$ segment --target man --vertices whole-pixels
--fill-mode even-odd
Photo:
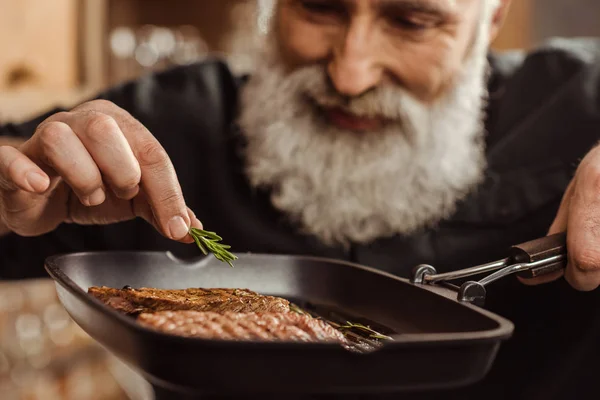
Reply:
[[[69,111],[54,111],[27,123],[2,127],[4,136],[23,138],[22,146],[0,148],[1,229],[6,235],[0,242],[1,272],[6,279],[41,275],[43,259],[50,254],[86,250],[169,250],[183,257],[199,255],[187,234],[190,225],[217,231],[235,251],[310,254],[350,260],[406,276],[414,265],[428,262],[444,272],[505,257],[509,245],[568,229],[569,264],[562,280],[559,274],[523,285],[510,278],[490,286],[489,307],[516,322],[515,336],[502,350],[488,379],[474,388],[441,395],[474,396],[477,390],[488,398],[562,399],[587,397],[581,391],[593,387],[600,329],[599,320],[600,248],[596,243],[600,224],[600,150],[595,147],[600,131],[600,42],[593,40],[559,41],[528,54],[492,55],[488,49],[506,14],[510,0],[278,0],[257,69],[249,78],[236,78],[218,60],[176,69],[118,87]]]

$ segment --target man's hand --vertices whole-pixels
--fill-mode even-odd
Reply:
[[[567,232],[568,265],[565,271],[533,280],[521,280],[527,284],[538,284],[548,282],[559,278],[564,274],[565,279],[576,289],[583,291],[589,291],[594,290],[600,286],[600,147],[597,147],[585,156],[564,195],[557,215],[549,230],[549,234]]]
[[[142,217],[168,238],[188,243],[193,242],[188,234],[189,226],[201,228],[201,224],[186,206],[174,168],[164,149],[146,128],[124,110],[107,101],[93,101],[82,105],[69,112],[55,114],[40,124],[32,138],[17,148],[10,146],[0,146],[0,224],[22,236],[38,236],[54,230],[60,223],[95,224],[109,224]]]

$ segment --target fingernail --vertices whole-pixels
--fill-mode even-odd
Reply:
[[[184,238],[188,234],[189,228],[183,218],[178,216],[171,219],[168,224],[169,233],[172,238],[178,240]]]
[[[105,201],[106,198],[104,190],[100,188],[95,191],[88,198],[88,204],[91,206],[97,206],[101,204]]]
[[[44,176],[36,172],[30,172],[26,174],[26,179],[28,183],[34,191],[38,192],[42,192],[46,190],[49,184],[49,180]]]

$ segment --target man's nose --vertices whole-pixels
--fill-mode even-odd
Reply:
[[[337,91],[342,95],[350,97],[356,97],[377,86],[380,82],[383,76],[383,72],[377,58],[377,49],[370,36],[369,32],[363,27],[350,28],[344,38],[334,47],[332,58],[328,66],[328,73],[331,81]]]

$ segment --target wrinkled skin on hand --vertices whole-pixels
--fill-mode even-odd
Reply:
[[[166,237],[186,243],[194,242],[188,234],[190,226],[201,228],[201,224],[186,204],[172,163],[161,145],[145,127],[124,110],[107,101],[92,101],[81,105],[68,112],[56,113],[41,123],[32,137],[18,148],[7,146],[0,147],[0,221],[11,231],[22,236],[37,236],[50,232],[62,223],[75,223],[84,225],[117,223],[139,217],[144,218]]]
[[[600,285],[600,147],[596,147],[586,155],[580,164],[573,179],[565,192],[558,212],[554,221],[549,230],[549,234],[567,232],[567,242],[568,264],[565,270],[546,276],[530,280],[521,280],[527,284],[540,284],[553,281],[563,276],[573,288],[582,291],[591,291],[597,289]]]

